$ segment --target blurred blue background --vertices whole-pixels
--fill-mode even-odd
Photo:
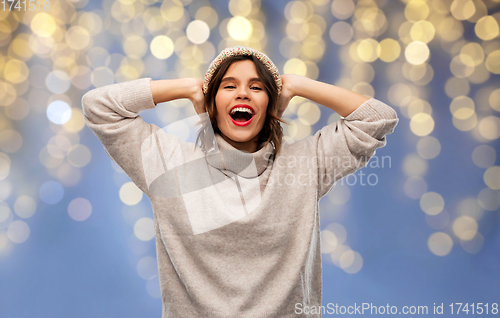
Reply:
[[[338,182],[336,187],[320,201],[323,267],[323,305],[353,306],[367,303],[379,307],[427,306],[428,312],[417,316],[500,317],[494,304],[500,303],[500,168],[498,156],[500,129],[500,13],[498,0],[369,1],[329,0],[273,1],[242,0],[220,1],[196,0],[159,1],[153,0],[127,0],[39,2],[33,11],[21,7],[0,12],[0,318],[49,317],[161,317],[161,307],[150,202],[109,158],[98,140],[83,122],[81,96],[95,87],[146,77],[156,80],[184,77],[202,78],[211,60],[225,47],[241,44],[265,52],[283,73],[295,73],[335,85],[384,101],[397,111],[401,122],[366,167]],[[294,97],[285,114],[285,138],[293,143],[340,119],[331,109]],[[161,127],[195,114],[188,100],[177,100],[140,113],[145,120]],[[458,303],[467,303],[469,311],[457,313]],[[443,315],[434,314],[434,307],[443,304]],[[482,303],[483,313],[477,316],[477,303]]]

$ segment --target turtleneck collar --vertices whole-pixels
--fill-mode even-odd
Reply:
[[[231,177],[235,174],[245,178],[253,178],[262,174],[273,161],[274,157],[274,148],[272,143],[260,142],[257,152],[251,153],[239,150],[234,147],[223,138],[219,133],[215,133],[215,138],[219,151],[211,154],[206,154],[205,158],[209,164],[215,168],[220,170]]]

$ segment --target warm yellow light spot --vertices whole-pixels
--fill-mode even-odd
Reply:
[[[309,39],[305,39],[302,43],[302,47],[301,51],[304,58],[309,59],[314,61],[318,61],[322,59],[325,49],[325,45],[323,41],[324,40],[313,38],[307,38]]]
[[[451,4],[450,11],[453,17],[454,17],[458,20],[466,20],[473,16],[476,12],[476,8],[472,0],[454,0]]]
[[[463,63],[467,65],[472,67],[477,66],[483,62],[485,57],[484,51],[480,44],[479,44],[475,42],[471,42],[463,46],[460,51],[460,55],[459,55]]]
[[[498,166],[494,166],[487,169],[484,174],[483,177],[485,184],[490,188],[496,190],[500,190],[500,167]]]
[[[288,23],[286,27],[286,33],[289,38],[295,41],[301,41],[305,39],[309,34],[309,25],[306,23]]]
[[[47,144],[47,150],[50,154],[52,156],[56,158],[62,159],[65,158],[68,153],[69,149],[71,148],[72,144],[68,137],[67,137],[63,135],[56,135],[51,138],[50,139]]]
[[[339,259],[339,267],[340,267],[346,272],[352,274],[359,272],[363,265],[363,261],[362,257],[359,253],[352,250],[349,250],[342,253]]]
[[[1,14],[7,14],[10,12],[6,11],[0,11],[0,41],[4,41],[5,40],[12,35],[13,27],[14,26],[10,24],[10,22],[4,19],[3,18]]]
[[[479,206],[477,199],[473,197],[468,197],[464,199],[458,204],[456,209],[457,215],[466,215],[471,217],[477,220],[481,218],[484,213],[483,209]]]
[[[125,23],[133,19],[136,14],[136,9],[134,5],[135,4],[123,3],[119,1],[115,1],[111,6],[111,14],[115,20],[116,20],[122,23]]]
[[[438,193],[434,192],[427,192],[421,197],[420,202],[420,206],[423,212],[424,212],[429,215],[436,215],[440,213],[443,209],[445,204],[443,197]]]
[[[477,224],[476,220],[469,216],[464,215],[459,217],[453,222],[453,231],[456,236],[462,240],[470,240],[476,235],[478,228],[478,224]]]
[[[483,245],[484,241],[484,236],[479,232],[477,232],[475,236],[470,240],[464,241],[466,240],[460,240],[460,244],[464,250],[468,252],[469,253],[474,254],[478,253],[481,249]]]
[[[417,41],[416,41],[409,43],[405,50],[405,57],[408,62],[414,65],[418,65],[423,63],[429,58],[430,52],[430,51],[427,45],[423,42]]]
[[[414,82],[419,84],[420,86],[425,85],[424,82],[427,83],[432,79],[434,72],[431,66],[427,63],[423,63],[418,65],[414,65],[407,62],[404,62],[402,69],[403,75],[408,79]]]
[[[337,237],[334,233],[330,231],[325,229],[326,230],[321,231],[321,249],[322,253],[331,253],[337,247],[338,243]]]
[[[429,236],[427,244],[430,251],[434,254],[438,256],[444,256],[448,254],[451,250],[453,246],[453,241],[449,235],[445,233],[441,232],[435,232]]]
[[[123,48],[126,55],[133,59],[139,59],[143,57],[147,52],[147,44],[145,40],[140,36],[136,35],[127,36],[123,44]]]
[[[425,174],[428,170],[428,165],[427,161],[413,153],[410,153],[404,158],[402,166],[402,169],[405,174],[409,176],[421,176]]]
[[[156,57],[158,59],[166,59],[172,55],[174,51],[174,43],[169,37],[161,35],[160,36],[156,36],[152,41],[150,45],[150,49],[152,53],[152,55]]]
[[[352,26],[350,24],[343,21],[338,21],[333,24],[330,29],[329,34],[330,38],[332,42],[338,45],[344,45],[348,43],[352,38],[354,33]]]
[[[387,38],[378,43],[376,52],[377,52],[378,57],[383,61],[389,63],[394,61],[400,56],[401,52],[401,47],[397,41],[391,38]]]
[[[491,107],[493,109],[499,112],[500,112],[500,88],[498,88],[491,93],[488,100]]]
[[[78,108],[73,108],[72,110],[71,117],[66,123],[62,124],[63,129],[68,132],[73,133],[77,133],[83,129],[85,125],[84,117],[82,111]]]
[[[23,144],[23,139],[22,135],[18,132],[12,129],[6,129],[1,132],[0,133],[0,150],[1,150],[8,153],[12,153],[16,152],[20,149]]]
[[[429,14],[430,9],[429,8],[426,2],[422,0],[413,0],[408,2],[405,8],[404,13],[405,17],[411,22],[415,22],[426,19]]]
[[[285,125],[286,129],[287,136],[294,139],[296,141],[301,140],[305,138],[310,135],[311,131],[311,126],[309,125],[304,124],[303,122],[298,119],[295,119],[290,121],[290,125]]]
[[[475,112],[470,116],[465,119],[460,119],[455,116],[452,117],[452,122],[455,128],[456,128],[461,131],[469,131],[475,128],[477,124],[477,116]],[[468,113],[468,111],[464,109],[464,112]]]
[[[425,20],[421,20],[414,23],[411,27],[410,32],[410,36],[413,41],[419,41],[424,43],[428,43],[434,38],[436,31],[434,25],[430,22]]]
[[[342,205],[348,202],[350,198],[351,194],[351,192],[348,186],[338,185],[337,185],[329,192],[327,196],[330,202],[331,202],[336,205]],[[338,116],[340,116],[336,113],[333,114]]]
[[[242,16],[244,17],[249,16],[252,10],[252,2],[249,0],[230,0],[228,6],[228,8],[230,12],[233,16]]]
[[[400,41],[404,44],[408,44],[414,41],[411,37],[411,30],[414,24],[415,23],[413,23],[409,21],[405,21],[399,25],[398,30],[398,34]]]
[[[140,240],[145,241],[149,241],[153,239],[155,235],[155,232],[154,223],[153,219],[147,217],[143,217],[136,221],[134,225],[134,235]]]
[[[497,210],[500,206],[500,193],[498,190],[494,190],[488,187],[487,187],[485,188],[484,188],[479,192],[477,197],[477,201],[481,208],[482,208],[489,211],[493,211]]]
[[[124,184],[123,184],[119,191],[119,196],[122,202],[127,205],[135,205],[139,203],[142,199],[143,195],[143,192],[132,182],[128,182]]]
[[[241,41],[246,40],[252,35],[252,25],[249,20],[243,17],[239,16],[230,19],[227,25],[227,29],[228,33],[233,39]]]
[[[44,12],[40,12],[35,15],[31,21],[31,25],[30,26],[33,33],[39,36],[44,37],[48,37],[52,35],[57,29],[57,25],[55,19],[49,14]]]
[[[78,21],[78,25],[86,29],[90,34],[95,35],[101,32],[103,28],[103,19],[97,14],[93,12],[84,12],[79,16]]]
[[[500,50],[496,50],[492,52],[488,55],[488,56],[485,63],[487,70],[495,74],[500,74]]]
[[[473,73],[475,68],[473,59],[468,55],[458,55],[454,57],[453,58],[450,63],[450,70],[454,76],[458,77],[459,78],[464,78],[469,76]]]
[[[322,6],[330,2],[330,0],[310,0],[312,3],[318,6]]]
[[[124,64],[120,66],[117,72],[117,77],[122,77],[127,80],[137,79],[138,78],[140,73],[138,69],[129,64]]]
[[[438,139],[432,136],[426,136],[422,138],[417,142],[417,151],[420,156],[425,159],[432,159],[438,156],[441,150],[441,145]]]
[[[88,31],[84,28],[80,26],[72,26],[66,31],[65,35],[65,39],[68,46],[74,50],[82,50],[86,48],[89,44],[90,42],[90,35]]]
[[[488,116],[484,118],[479,122],[479,133],[485,138],[490,140],[494,140],[500,137],[500,118],[499,118],[495,116]]]
[[[481,39],[487,41],[487,40],[491,40],[493,39],[499,35],[499,27],[498,23],[494,17],[489,15],[488,16],[484,16],[479,19],[476,23],[475,28],[475,32],[477,36]]]
[[[196,44],[201,44],[207,41],[210,35],[210,29],[206,22],[199,20],[195,20],[191,22],[190,22],[186,29],[186,35],[188,39],[192,42]]]
[[[283,69],[284,69],[284,74],[295,74],[305,76],[307,72],[307,67],[305,63],[300,59],[296,58],[292,58],[286,62]]]
[[[411,118],[410,124],[410,128],[413,133],[418,136],[424,136],[428,135],[433,131],[434,127],[434,121],[432,117],[428,114],[424,113],[418,113]]]
[[[6,154],[2,152],[0,152],[0,180],[3,180],[9,176],[11,167],[11,161],[10,157]],[[1,206],[0,207],[0,224],[3,220],[2,217]]]
[[[80,168],[85,166],[90,162],[91,158],[91,153],[88,147],[84,146],[86,145],[76,144],[78,145],[74,145],[69,149],[67,159],[70,164],[75,167]]]
[[[438,25],[437,30],[442,39],[448,42],[452,42],[458,40],[462,36],[464,32],[464,28],[461,22],[457,20],[450,16],[445,18],[441,18],[437,21]]]
[[[203,6],[197,10],[195,16],[193,17],[197,20],[201,20],[207,23],[207,24],[211,29],[217,25],[218,21],[218,14],[216,10],[209,6]]]
[[[403,83],[394,83],[389,89],[388,93],[388,97],[391,103],[392,103],[403,108],[411,101],[415,98],[411,87],[410,86]]]
[[[306,102],[301,105],[297,112],[298,118],[301,121],[305,124],[309,125],[313,125],[317,123],[321,116],[321,111],[318,106],[318,105],[315,104],[310,102]]]
[[[472,160],[476,166],[480,167],[481,168],[488,168],[494,165],[496,158],[497,157],[495,148],[492,147],[488,145],[479,145],[473,150],[472,155]]]
[[[29,74],[29,69],[27,65],[23,61],[16,59],[11,59],[6,63],[3,71],[5,79],[14,84],[18,84],[24,82],[28,78]]]
[[[9,49],[19,57],[24,60],[27,60],[32,57],[33,53],[33,51],[29,44],[29,37],[31,37],[27,34],[22,33],[17,36],[13,39],[9,45]],[[0,69],[1,71],[1,67],[0,65]]]
[[[356,5],[353,0],[333,0],[331,6],[331,11],[333,16],[338,19],[343,20],[344,20],[352,16],[356,7]]]
[[[301,23],[306,21],[308,17],[309,13],[308,7],[304,2],[300,1],[292,1],[287,4],[285,8],[285,17],[292,23]]]
[[[16,101],[17,97],[17,92],[15,87],[11,84],[0,80],[0,106],[7,106],[11,105]],[[0,125],[0,127],[2,126],[4,125]]]
[[[184,8],[181,2],[179,1],[163,1],[161,8],[161,14],[163,18],[170,22],[175,22],[180,20],[184,15]]]
[[[37,206],[36,202],[31,196],[27,195],[20,195],[16,200],[13,207],[16,214],[20,217],[26,219],[32,217],[36,211]]]
[[[463,120],[464,120],[472,116],[475,112],[475,107],[474,102],[470,97],[466,96],[459,96],[455,98],[451,101],[450,107],[450,111],[452,115],[458,119]]]
[[[378,56],[377,52],[378,42],[375,40],[370,38],[368,39],[364,39],[360,41],[357,47],[357,54],[360,59],[365,62],[372,62],[376,60]]]

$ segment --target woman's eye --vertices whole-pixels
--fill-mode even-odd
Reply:
[[[258,87],[252,87],[252,89],[262,90],[262,88]]]
[[[234,86],[226,86],[223,88],[234,88]]]

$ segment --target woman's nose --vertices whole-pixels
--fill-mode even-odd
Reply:
[[[249,95],[246,88],[244,87],[240,87],[237,92],[237,99],[249,99]]]

